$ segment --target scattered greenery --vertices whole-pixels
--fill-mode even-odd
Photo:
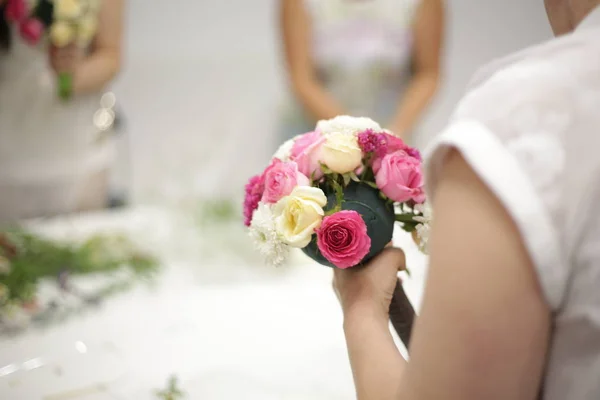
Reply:
[[[106,273],[115,272],[124,268],[129,268],[138,276],[147,276],[156,270],[158,266],[157,260],[138,249],[123,235],[96,235],[81,243],[73,243],[54,240],[20,229],[0,232],[0,306],[19,304],[25,305],[35,300],[38,285],[41,279],[57,279],[57,284],[67,287],[68,277],[96,273]]]
[[[197,221],[199,225],[205,225],[213,223],[228,222],[241,219],[241,214],[240,207],[231,200],[218,199],[216,200],[207,200],[199,203],[197,215]]]
[[[179,389],[177,377],[173,376],[169,378],[167,388],[157,391],[156,394],[157,398],[163,400],[175,400],[184,398],[184,393]]]

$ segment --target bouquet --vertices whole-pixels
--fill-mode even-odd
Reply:
[[[342,269],[359,267],[381,252],[391,241],[396,221],[405,230],[411,233],[422,250],[426,252],[430,214],[425,204],[424,183],[420,153],[368,118],[340,116],[329,120],[320,121],[313,132],[300,135],[283,144],[276,153],[269,165],[262,173],[251,178],[246,187],[244,206],[245,223],[258,248],[270,264],[277,266],[283,264],[291,248],[298,248],[314,260],[324,265]],[[403,341],[408,344],[414,312],[399,283],[390,312],[393,324]]]
[[[98,14],[100,6],[100,0],[40,0],[36,1],[20,0],[8,0],[5,9],[5,17],[7,21],[18,24],[21,37],[30,45],[36,46],[47,31],[51,42],[55,46],[61,48],[73,44],[83,48],[87,48],[96,34],[98,23]],[[73,78],[71,73],[61,73],[58,77],[58,94],[61,99],[69,99],[72,93]]]

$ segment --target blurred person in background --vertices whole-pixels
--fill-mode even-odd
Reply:
[[[53,47],[43,40],[37,46],[30,46],[18,34],[18,23],[8,22],[5,13],[9,0],[0,0],[0,224],[11,223],[19,219],[54,215],[102,208],[107,205],[109,170],[115,152],[111,141],[94,120],[94,116],[101,107],[101,97],[104,89],[118,73],[120,66],[124,0],[102,0],[98,16],[98,28],[89,48],[81,48],[73,44],[60,48]],[[63,72],[71,73],[73,77],[73,97],[67,101],[62,101],[57,97],[56,76]]]
[[[441,0],[280,0],[281,31],[290,86],[296,99],[285,109],[281,128],[285,139],[313,130],[317,121],[341,115],[365,116],[384,123],[389,130],[409,141],[417,123],[438,88],[444,30],[444,6]]]

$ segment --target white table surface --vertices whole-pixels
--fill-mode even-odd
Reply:
[[[117,230],[126,232],[142,245],[152,248],[163,260],[164,268],[153,285],[140,284],[131,290],[108,299],[98,308],[43,329],[32,328],[16,337],[0,337],[0,400],[64,400],[155,399],[153,390],[164,388],[170,375],[176,375],[187,399],[330,400],[355,398],[343,337],[341,313],[331,289],[331,271],[310,261],[300,253],[296,255],[289,266],[274,271],[262,266],[252,253],[242,228],[215,226],[199,229],[174,213],[154,208],[141,208],[113,213],[103,213],[34,223],[35,227],[54,237],[81,237],[93,232]],[[425,260],[405,234],[400,231],[394,241],[406,249],[413,278],[405,280],[406,291],[416,305],[420,302]]]

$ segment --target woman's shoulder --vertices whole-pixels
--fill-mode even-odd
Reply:
[[[591,61],[584,64],[581,58],[589,47],[585,40],[565,38],[537,46],[485,67],[458,105],[447,128],[434,140],[426,153],[429,167],[429,186],[435,194],[436,179],[448,149],[458,149],[469,165],[503,204],[507,212],[517,224],[538,271],[538,276],[550,304],[555,308],[562,302],[570,272],[570,261],[587,224],[585,216],[597,211],[597,202],[592,201],[600,192],[600,160],[595,151],[600,145],[600,137],[593,132],[600,123],[600,116],[594,109],[600,102],[600,81],[594,73],[600,66]]]

